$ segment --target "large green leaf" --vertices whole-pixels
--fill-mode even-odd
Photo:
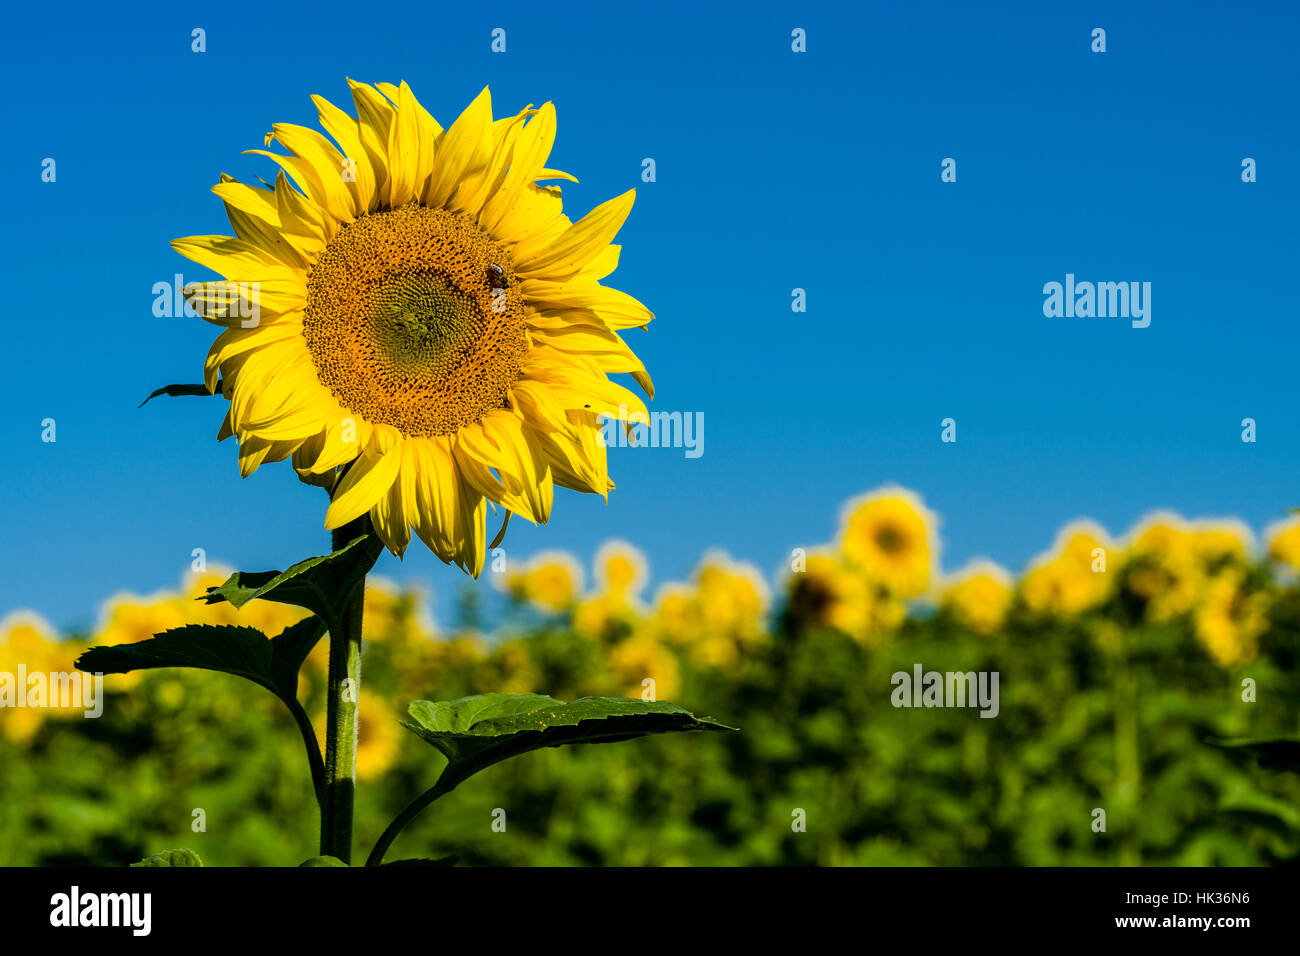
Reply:
[[[1300,735],[1285,735],[1269,738],[1245,738],[1208,740],[1211,745],[1227,750],[1242,751],[1257,757],[1261,766],[1276,770],[1287,770],[1300,773]]]
[[[90,648],[77,659],[76,666],[85,672],[110,674],[165,667],[188,667],[218,671],[243,677],[269,689],[287,702],[296,700],[298,670],[312,648],[324,633],[324,623],[314,615],[294,624],[272,640],[255,628],[230,625],[188,625],[166,631],[138,643]]]
[[[240,676],[270,690],[284,702],[296,722],[306,749],[314,788],[319,801],[324,787],[324,767],[315,731],[297,696],[298,673],[306,657],[325,632],[325,622],[314,614],[289,627],[272,640],[256,628],[228,625],[188,625],[162,632],[147,640],[131,644],[89,648],[77,658],[76,667],[84,672],[109,674],[168,667],[189,667],[216,671]]]
[[[374,564],[382,550],[382,545],[373,533],[358,536],[341,549],[328,555],[314,557],[295,564],[284,571],[235,572],[221,586],[209,589],[203,600],[210,604],[228,601],[238,609],[254,599],[264,599],[309,609],[322,618],[328,627],[337,628],[349,599]]]
[[[130,864],[131,867],[202,867],[203,865],[197,853],[189,849],[179,848],[159,852],[151,855],[136,863]]]
[[[492,693],[443,702],[415,701],[407,708],[411,719],[401,723],[442,752],[449,762],[433,786],[414,800],[390,823],[368,856],[367,866],[383,865],[383,857],[398,834],[421,811],[470,776],[502,760],[545,747],[623,741],[652,734],[709,730],[728,731],[736,729],[707,718],[699,718],[671,703],[618,698],[584,698],[568,703],[544,695]],[[440,865],[445,861],[398,861],[400,865]]]
[[[699,718],[671,703],[618,698],[583,698],[566,704],[546,695],[493,693],[444,702],[416,701],[409,705],[410,720],[402,724],[438,749],[450,760],[444,776],[450,784],[504,759],[542,748],[574,744],[624,741],[651,734],[711,730],[735,730],[708,718]]]

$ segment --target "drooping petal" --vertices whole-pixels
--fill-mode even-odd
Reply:
[[[401,442],[390,445],[386,450],[375,449],[375,442],[350,466],[336,490],[325,517],[325,527],[330,530],[340,527],[370,511],[396,480],[402,461]]]

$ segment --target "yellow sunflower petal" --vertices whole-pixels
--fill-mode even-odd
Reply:
[[[564,277],[576,274],[605,248],[619,231],[631,210],[635,197],[634,188],[598,206],[568,229],[546,249],[523,257],[515,263],[515,271],[526,279],[531,276],[550,277]]]
[[[434,207],[445,205],[462,179],[487,165],[491,158],[492,144],[491,92],[486,87],[440,137],[435,152],[433,171],[422,197],[423,205]]]
[[[349,468],[336,491],[325,517],[325,527],[331,530],[339,527],[370,511],[382,496],[386,495],[396,478],[402,462],[402,450],[399,442],[384,451],[362,454]]]

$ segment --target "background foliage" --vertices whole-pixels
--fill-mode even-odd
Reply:
[[[1155,515],[1117,541],[1090,524],[1072,525],[1018,580],[984,561],[940,576],[935,520],[913,494],[885,488],[847,504],[835,543],[793,555],[772,596],[760,574],[717,553],[705,556],[690,582],[664,585],[647,601],[645,561],[631,545],[612,542],[595,555],[593,588],[574,557],[547,552],[499,576],[511,607],[489,634],[468,600],[450,632],[435,635],[421,594],[373,581],[368,589],[356,831],[361,855],[400,808],[435,780],[443,759],[397,724],[407,702],[495,691],[638,697],[648,692],[743,729],[739,733],[678,736],[539,752],[492,767],[443,799],[402,834],[389,857],[458,857],[462,864],[799,864],[1258,865],[1295,861],[1300,853],[1300,782],[1206,740],[1296,732],[1300,627],[1300,525],[1291,520],[1268,530],[1262,550],[1240,525]],[[0,708],[0,864],[124,864],[170,846],[192,847],[208,865],[293,864],[315,854],[318,820],[300,739],[285,708],[262,688],[219,673],[162,670],[107,677],[104,717],[87,721],[78,710]],[[226,574],[191,574],[177,591],[110,599],[94,635],[55,635],[34,615],[15,611],[0,624],[0,671],[66,671],[86,645],[131,642],[185,623],[241,623],[275,633],[306,613],[254,600],[241,610],[196,600]],[[1000,713],[982,720],[975,709],[893,707],[890,675],[919,663],[927,670],[999,672]],[[318,724],[324,709],[324,642],[303,668],[298,695]],[[506,810],[506,832],[491,828],[495,809]],[[1094,809],[1106,810],[1106,832],[1093,830]],[[203,809],[206,830],[192,830],[195,809]],[[1246,678],[1254,682],[1255,701],[1242,699]],[[791,827],[802,809],[807,831]]]

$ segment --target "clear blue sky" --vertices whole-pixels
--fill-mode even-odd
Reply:
[[[946,567],[983,553],[1016,569],[1048,545],[1061,523],[1084,514],[1119,532],[1152,508],[1241,517],[1257,529],[1300,502],[1300,413],[1296,397],[1297,19],[1295,4],[732,4],[464,4],[326,2],[306,4],[21,5],[8,13],[0,64],[10,95],[0,170],[9,211],[0,234],[5,345],[0,351],[3,449],[0,611],[29,605],[61,626],[88,625],[110,592],[174,586],[197,546],[213,560],[254,570],[282,566],[326,547],[323,493],[299,485],[283,464],[240,481],[233,443],[216,444],[221,399],[165,399],[135,407],[158,384],[197,381],[212,332],[202,321],[153,317],[153,283],[202,273],[169,249],[171,237],[228,231],[220,202],[207,191],[223,170],[242,179],[272,175],[269,160],[244,155],[276,121],[315,124],[311,92],[349,106],[345,79],[407,81],[437,117],[450,121],[485,83],[500,111],[553,99],[560,123],[552,164],[580,176],[565,198],[575,215],[639,182],[643,157],[656,159],[658,182],[640,186],[615,281],[658,313],[648,332],[630,336],[657,380],[657,409],[705,413],[705,455],[690,461],[678,450],[614,450],[611,503],[562,491],[547,529],[516,523],[506,544],[517,556],[556,546],[588,559],[601,540],[619,535],[647,549],[656,582],[684,576],[713,545],[773,571],[792,547],[827,540],[844,498],[889,481],[915,488],[942,517]],[[1079,279],[1152,282],[1152,323],[1043,317],[1043,283]],[[462,578],[415,545],[403,564],[385,557],[380,572],[426,583],[443,618]],[[957,444],[939,442],[942,418],[957,419]],[[1240,442],[1242,418],[1258,420],[1258,443]],[[1241,183],[1242,158],[1258,160],[1258,183]],[[942,158],[957,159],[957,183],[940,183]],[[807,289],[808,313],[791,313],[792,288]],[[507,29],[507,53],[489,51],[492,28]],[[1107,29],[1107,53],[1090,52],[1092,28]],[[191,53],[191,28],[207,30],[207,53]],[[790,52],[792,28],[806,29],[808,53]],[[57,443],[40,442],[43,418],[57,419]],[[57,160],[57,182],[41,183],[42,158]]]

